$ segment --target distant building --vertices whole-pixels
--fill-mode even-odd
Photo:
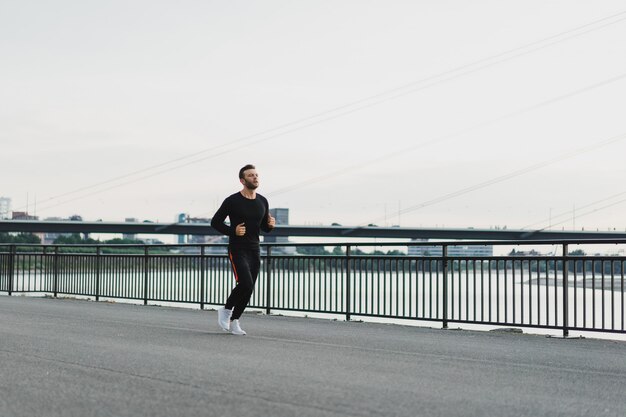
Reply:
[[[186,222],[187,216],[185,213],[180,213],[177,218],[177,223],[181,224]],[[187,243],[187,236],[185,235],[178,235],[177,238],[177,243],[179,244],[183,244]]]
[[[276,225],[289,225],[289,208],[272,208],[269,213],[274,217],[276,221]],[[263,237],[263,242],[272,244],[289,243],[289,238],[286,236],[275,236],[270,233]],[[272,249],[274,253],[291,254],[296,254],[296,247],[279,247]]]
[[[48,232],[43,234],[41,238],[42,243],[45,244],[52,244],[58,237],[65,236],[69,236],[72,234],[70,233],[58,233]],[[65,221],[69,219],[65,219],[58,217],[49,217],[44,219],[44,221]]]
[[[128,234],[123,234],[123,239],[133,240],[137,240],[137,235],[133,233],[126,233]],[[125,222],[132,223],[137,223],[140,221],[136,218],[125,218]]]
[[[9,213],[11,210],[11,199],[7,197],[0,197],[0,220],[7,219],[9,219]]]
[[[162,240],[151,238],[147,238],[149,239],[142,239],[143,242],[147,245],[161,245],[165,243],[161,241]]]
[[[12,211],[12,220],[38,220],[40,219],[36,216],[29,215],[27,212],[16,211]]]
[[[187,244],[185,243],[202,245],[207,244],[228,244],[228,237],[223,235],[178,235],[178,243],[181,244]],[[207,228],[210,228],[211,218],[202,218],[190,217],[184,213],[178,214],[178,223],[185,223],[206,224]],[[205,254],[227,254],[227,248],[225,247],[205,247]],[[196,247],[181,248],[181,252],[186,253],[199,253],[200,249]]]
[[[276,220],[276,224],[283,225],[288,225],[289,223],[289,209],[287,208],[272,208],[271,210],[270,208],[270,213]]]
[[[214,243],[213,241],[215,236],[199,235],[189,235],[188,238],[187,243],[196,244]],[[201,224],[205,224],[210,227],[211,218],[207,218],[187,217],[186,220],[187,223]]]
[[[228,237],[221,235],[178,235],[177,244],[228,244]],[[187,223],[206,224],[207,228],[210,228],[211,218],[202,218],[190,217],[185,213],[181,213],[177,216],[178,223]],[[209,247],[205,249],[205,253],[210,254],[222,254],[227,253],[226,248],[215,248]],[[199,248],[189,248],[181,250],[185,253],[199,253]]]
[[[63,233],[51,232],[47,232],[39,235],[43,244],[52,244],[58,238],[64,236],[70,236],[74,233]],[[56,222],[67,221],[83,221],[82,216],[78,215],[73,215],[68,218],[54,217],[48,217],[42,220],[45,221]],[[83,238],[86,239],[89,237],[89,233],[83,233]]]
[[[533,256],[542,256],[546,254],[544,254],[539,252],[533,249],[532,249],[528,251],[521,251],[513,249],[509,254],[509,256],[516,256],[520,257]]]
[[[448,247],[448,256],[455,257],[472,257],[493,256],[493,245],[464,245],[460,241],[459,244],[454,246],[450,245]],[[408,246],[408,256],[433,256],[438,257],[443,256],[443,250],[442,246]],[[428,242],[428,239],[412,239],[411,242]]]

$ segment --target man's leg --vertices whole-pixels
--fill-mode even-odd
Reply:
[[[247,268],[246,275],[248,284],[241,293],[241,297],[235,303],[232,316],[232,320],[238,320],[248,304],[254,289],[254,286],[256,282],[260,268],[260,253],[256,251],[247,251],[245,258]]]
[[[242,250],[230,250],[229,255],[237,283],[235,287],[232,291],[226,302],[225,309],[232,310],[232,320],[239,319],[251,296],[256,276],[253,277],[250,263],[249,254]],[[258,266],[257,271],[258,274]]]
[[[234,308],[245,295],[245,288],[250,286],[248,274],[248,268],[245,256],[243,254],[240,250],[235,250],[229,249],[229,257],[236,282],[236,286],[231,292],[224,307],[218,309],[218,324],[223,330],[228,331],[232,330],[231,322]]]

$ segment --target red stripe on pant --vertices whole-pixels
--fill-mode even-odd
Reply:
[[[234,274],[236,282],[239,282],[239,278],[232,255],[232,253],[233,252],[229,251],[229,257]]]

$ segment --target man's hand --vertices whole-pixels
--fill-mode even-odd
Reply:
[[[236,236],[244,236],[246,232],[246,230],[245,223],[241,223],[237,225],[235,231]]]
[[[268,213],[268,219],[267,223],[269,228],[272,229],[275,227],[275,218],[272,217],[271,214]]]

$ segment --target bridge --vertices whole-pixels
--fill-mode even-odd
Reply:
[[[424,239],[510,240],[546,240],[565,239],[569,240],[586,239],[626,239],[626,231],[597,231],[533,230],[453,228],[421,228],[358,226],[309,226],[277,225],[271,235],[278,236],[309,237]],[[209,224],[195,223],[153,223],[149,222],[137,223],[59,221],[4,220],[0,220],[0,232],[63,233],[105,233],[195,235],[220,235]]]
[[[592,415],[623,417],[626,413],[626,342],[588,339],[563,339],[504,332],[479,332],[266,315],[250,311],[241,318],[249,335],[236,337],[218,330],[215,311],[45,298],[0,296],[0,415],[13,417],[170,416],[395,416],[420,417],[488,416],[585,417]]]

